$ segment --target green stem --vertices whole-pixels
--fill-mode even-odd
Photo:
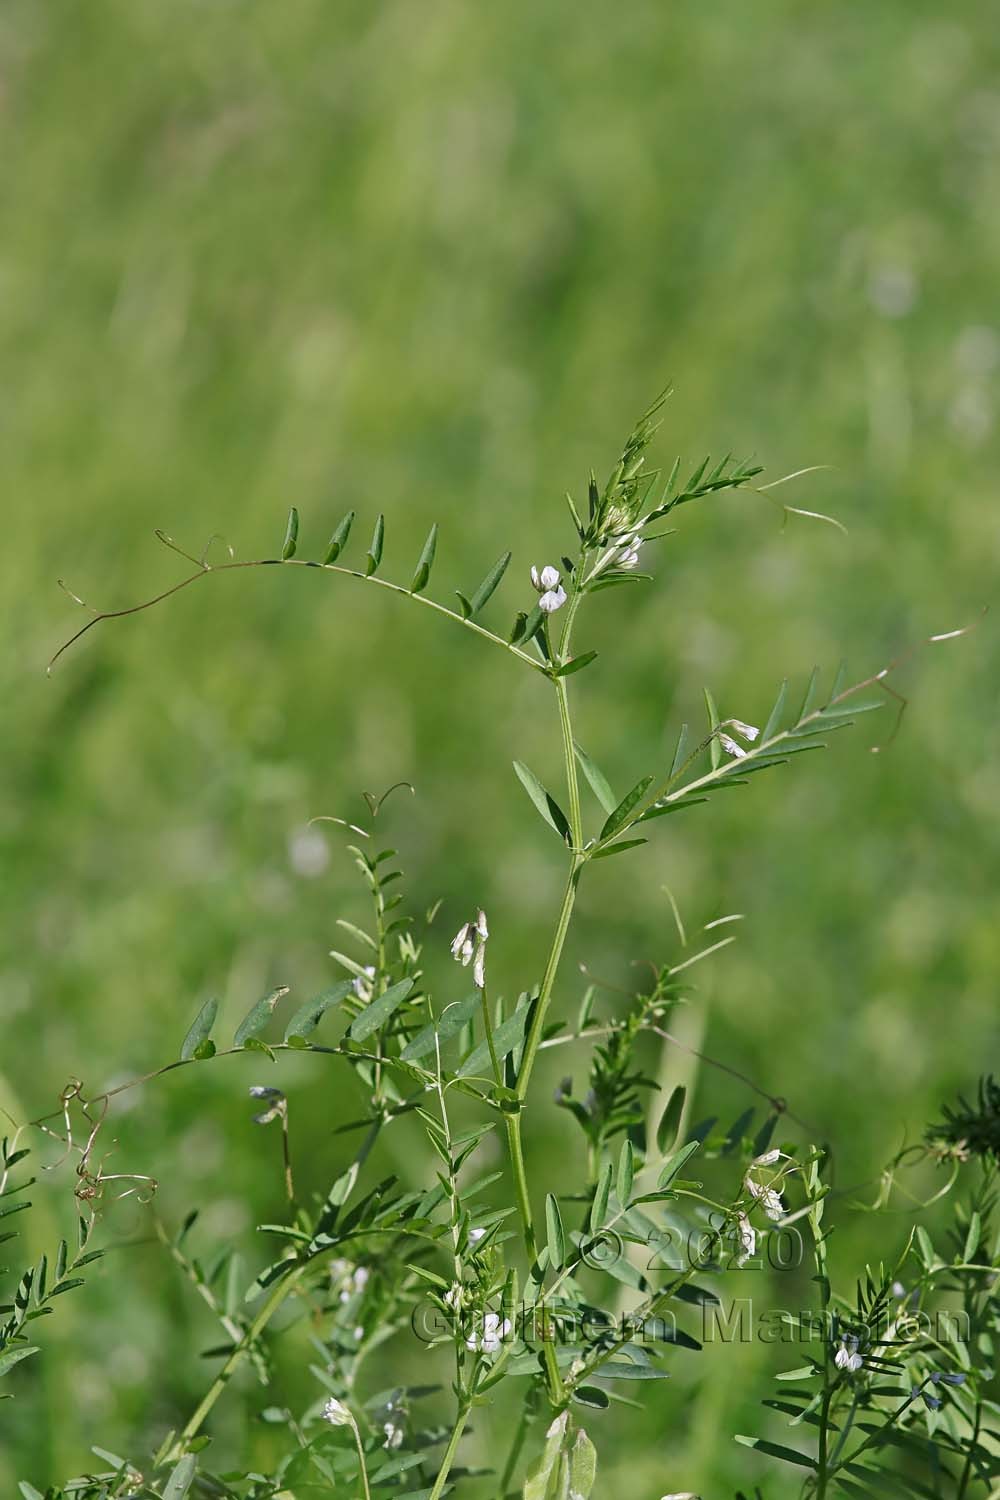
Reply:
[[[573,856],[554,935],[527,1038],[517,1081],[517,1094],[522,1101],[525,1097],[543,1031],[544,1025],[575,904],[581,860]]]
[[[365,1500],[371,1500],[371,1494],[364,1450],[361,1435],[357,1423],[352,1416],[351,1426],[358,1455],[360,1472]]]
[[[180,1457],[198,1434],[207,1417],[224,1390],[235,1368],[247,1354],[263,1330],[286,1298],[295,1288],[308,1268],[304,1262],[277,1283],[243,1337],[230,1354],[215,1380],[180,1434],[171,1456]]]
[[[428,1500],[439,1500],[444,1488],[469,1416],[469,1406],[464,1406],[460,1408],[432,1490]]]

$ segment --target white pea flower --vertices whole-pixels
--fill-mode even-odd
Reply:
[[[455,960],[467,967],[473,956],[475,947],[473,934],[474,930],[473,925],[467,922],[459,930],[451,944],[451,953]]]
[[[476,1245],[486,1237],[487,1229],[480,1227],[475,1227],[469,1230],[469,1242],[470,1246]]]
[[[383,1429],[385,1440],[383,1446],[387,1449],[393,1450],[397,1449],[402,1445],[404,1434],[402,1427],[396,1426],[393,1422],[389,1421],[384,1424]]]
[[[341,1402],[335,1398],[330,1397],[323,1407],[322,1414],[323,1419],[334,1426],[343,1426],[348,1425],[353,1426],[354,1420],[350,1410]]]
[[[744,1264],[746,1260],[754,1255],[756,1248],[756,1233],[748,1217],[741,1212],[738,1216],[737,1229],[741,1248],[739,1258],[739,1265]]]
[[[367,1003],[372,998],[373,990],[373,983],[375,976],[375,968],[371,964],[364,968],[363,974],[355,977],[352,982],[352,988],[356,996]]]
[[[361,1342],[364,1337],[364,1327],[359,1325],[354,1330],[354,1338],[356,1342]]]
[[[754,1181],[751,1177],[747,1176],[745,1180],[745,1185],[752,1196],[760,1202],[768,1218],[774,1221],[780,1220],[784,1214],[784,1206],[779,1193],[773,1188],[764,1186]]]
[[[452,956],[466,968],[473,961],[473,977],[476,988],[485,989],[485,968],[486,946],[489,935],[488,923],[484,911],[480,909],[474,922],[466,922],[456,935],[451,945]]]
[[[746,723],[735,718],[730,718],[726,722],[729,727],[733,728],[738,735],[749,743],[755,742],[760,735],[760,731],[758,727]]]
[[[695,1492],[685,1491],[687,1492],[675,1492],[662,1496],[660,1500],[702,1500]]]
[[[482,1333],[473,1331],[466,1340],[466,1347],[472,1352],[480,1351],[486,1354],[495,1354],[500,1349],[503,1339],[511,1332],[511,1325],[508,1319],[501,1319],[498,1314],[488,1312],[484,1314]]]
[[[626,536],[618,542],[618,555],[616,561],[617,567],[626,570],[632,570],[637,567],[639,560],[639,553],[643,540],[639,532]]]
[[[756,1167],[759,1166],[767,1166],[775,1164],[782,1156],[780,1149],[774,1148],[754,1158],[752,1165]]]
[[[563,606],[567,597],[565,590],[561,585],[561,575],[555,567],[546,564],[540,571],[533,565],[530,571],[531,582],[540,595],[539,607],[545,614],[551,614]]]
[[[858,1339],[853,1336],[842,1336],[839,1347],[834,1358],[834,1362],[837,1367],[853,1373],[862,1368],[864,1362],[862,1356],[858,1351]]]
[[[340,1293],[340,1301],[344,1303],[348,1302],[352,1296],[363,1292],[370,1278],[370,1272],[367,1267],[359,1266],[351,1274],[347,1285]]]
[[[446,1306],[456,1311],[461,1302],[463,1293],[463,1286],[459,1283],[455,1283],[444,1295],[442,1299]]]
[[[729,754],[738,759],[746,757],[747,752],[737,741],[721,730],[718,733],[718,739],[723,749]]]

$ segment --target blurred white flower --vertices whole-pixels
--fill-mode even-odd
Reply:
[[[383,1429],[385,1440],[383,1446],[388,1449],[393,1450],[397,1449],[402,1445],[404,1434],[402,1427],[396,1426],[393,1422],[389,1421],[384,1424]]]
[[[451,953],[455,960],[467,966],[473,957],[475,945],[474,940],[474,929],[472,924],[467,922],[459,930],[451,944]]]
[[[328,868],[330,857],[329,846],[322,833],[314,828],[306,827],[297,830],[290,835],[288,842],[288,857],[291,868],[296,875],[307,879],[319,877]]]
[[[325,1404],[322,1411],[322,1418],[334,1426],[354,1425],[354,1419],[349,1409],[341,1402],[335,1398],[330,1397]]]
[[[757,727],[744,722],[736,718],[730,718],[725,721],[727,725],[735,730],[735,732],[749,743],[755,742],[760,733],[760,729]]]
[[[480,1227],[475,1227],[469,1230],[469,1242],[472,1247],[477,1244],[486,1237],[487,1229]]]
[[[869,277],[868,290],[869,299],[876,311],[886,317],[896,319],[906,316],[912,309],[918,297],[918,285],[916,276],[908,265],[887,263],[875,268]]]
[[[352,982],[352,988],[355,994],[366,1003],[372,998],[373,990],[373,982],[376,970],[374,966],[370,965],[364,967],[364,974],[355,976]]]
[[[495,1313],[488,1312],[484,1315],[482,1333],[473,1331],[466,1340],[466,1347],[472,1352],[480,1351],[487,1354],[494,1354],[500,1349],[503,1339],[511,1332],[511,1325],[508,1319],[502,1319]]]
[[[567,595],[561,584],[561,576],[558,570],[550,565],[546,565],[540,571],[533,565],[530,571],[531,582],[540,595],[539,608],[545,613],[550,614],[561,608],[566,601]]]
[[[350,1276],[347,1285],[340,1291],[340,1301],[344,1303],[348,1302],[352,1296],[357,1295],[363,1292],[370,1278],[370,1272],[368,1268],[363,1266],[358,1266]]]
[[[766,1166],[775,1164],[781,1158],[782,1154],[779,1148],[774,1148],[754,1158],[752,1166]]]

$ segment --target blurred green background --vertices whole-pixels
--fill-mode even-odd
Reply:
[[[443,941],[480,899],[492,915],[494,972],[510,992],[535,979],[563,880],[558,853],[509,770],[515,754],[555,784],[561,761],[546,685],[466,634],[372,588],[295,570],[216,579],[154,612],[95,631],[45,679],[45,660],[82,619],[55,581],[108,608],[166,587],[185,567],[150,535],[160,525],[197,554],[213,532],[247,557],[276,551],[289,502],[302,510],[302,553],[319,552],[343,510],[358,508],[361,555],[376,511],[388,517],[384,574],[407,581],[430,522],[443,527],[432,593],[472,586],[507,545],[515,564],[488,617],[501,628],[531,597],[525,570],[569,549],[563,492],[610,468],[634,418],[667,381],[675,386],[655,456],[754,453],[772,476],[816,462],[832,467],[777,494],[841,517],[849,538],[742,494],[681,511],[680,532],[657,552],[655,585],[598,596],[577,642],[602,657],[576,684],[580,737],[620,790],[664,761],[681,718],[700,720],[706,682],[724,711],[762,723],[779,680],[846,659],[861,677],[928,633],[971,622],[992,599],[1000,548],[997,473],[1000,38],[985,0],[948,13],[924,0],[862,5],[682,0],[604,8],[251,0],[8,0],[0,13],[0,111],[4,132],[0,294],[4,736],[0,1101],[19,1120],[50,1109],[70,1076],[95,1089],[168,1060],[206,995],[222,996],[227,1027],[273,982],[304,996],[330,980],[336,919],[365,909],[340,838],[302,843],[311,815],[360,813],[360,789],[414,782],[384,813],[418,909],[444,898],[438,980],[452,984]],[[576,1010],[575,962],[629,985],[632,959],[676,953],[665,883],[691,925],[743,911],[739,942],[704,967],[685,1035],[780,1094],[836,1143],[840,1184],[867,1183],[891,1151],[997,1059],[997,649],[990,617],[969,639],[920,654],[897,680],[911,703],[891,753],[868,753],[891,718],[869,719],[830,750],[667,824],[631,863],[596,867],[585,886],[558,1004]],[[91,1441],[139,1459],[202,1387],[212,1319],[150,1240],[144,1212],[123,1205],[107,1227],[123,1243],[62,1306],[4,1410],[0,1485],[52,1482],[84,1467]],[[206,1233],[254,1246],[252,1227],[280,1207],[280,1184],[247,1117],[253,1060],[188,1071],[125,1100],[108,1169],[155,1174],[165,1222],[200,1204]],[[765,1470],[729,1433],[753,1430],[767,1349],[681,1351],[647,1409],[597,1417],[602,1493],[725,1495]],[[301,1172],[322,1187],[343,1157],[344,1076],[303,1059],[284,1067],[310,1147]],[[565,1174],[577,1146],[568,1117],[542,1103],[527,1124],[536,1182]],[[267,1442],[251,1418],[266,1398],[249,1385],[229,1390],[214,1430],[233,1454]],[[898,1248],[844,1205],[837,1249],[849,1282],[861,1261]],[[734,1082],[679,1057],[667,1065],[697,1082],[699,1114],[752,1103]],[[41,1241],[72,1221],[72,1177],[63,1169],[36,1190]],[[469,1455],[491,1455],[488,1418]]]

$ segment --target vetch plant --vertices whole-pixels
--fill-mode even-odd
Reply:
[[[382,577],[386,522],[379,515],[361,563],[346,562],[356,515],[345,515],[316,559],[299,557],[299,514],[293,507],[278,556],[214,564],[157,535],[195,569],[154,600],[94,615],[73,640],[100,621],[131,615],[217,574],[258,567],[310,568],[376,586],[434,612],[507,654],[550,686],[564,782],[554,793],[519,759],[512,768],[540,817],[563,876],[547,952],[513,997],[490,986],[490,928],[502,925],[503,912],[466,911],[450,943],[432,905],[419,920],[404,904],[395,852],[379,841],[381,798],[366,793],[367,821],[341,824],[371,902],[369,925],[342,923],[354,951],[331,954],[342,975],[319,995],[293,1005],[283,985],[254,1003],[228,1045],[216,1040],[217,1004],[209,1000],[189,1026],[177,1059],[141,1078],[249,1052],[274,1065],[294,1051],[353,1080],[360,1107],[349,1161],[327,1139],[306,1147],[296,1136],[294,1099],[276,1085],[254,1083],[255,1125],[279,1133],[286,1213],[259,1231],[274,1248],[248,1285],[230,1248],[210,1260],[188,1249],[199,1221],[157,1227],[167,1252],[217,1318],[226,1339],[201,1400],[153,1454],[120,1458],[95,1449],[105,1467],[74,1479],[58,1494],[249,1497],[511,1495],[538,1500],[586,1500],[595,1486],[597,1451],[612,1405],[667,1378],[675,1352],[702,1348],[677,1318],[719,1318],[738,1278],[809,1226],[822,1302],[815,1315],[781,1313],[780,1321],[813,1339],[808,1364],[791,1371],[771,1412],[792,1420],[808,1443],[739,1436],[760,1457],[789,1464],[808,1495],[883,1493],[886,1473],[899,1493],[923,1495],[947,1471],[964,1494],[987,1493],[998,1467],[987,1451],[997,1246],[992,1229],[994,1164],[985,1158],[958,1261],[946,1261],[919,1231],[887,1271],[867,1272],[852,1303],[832,1291],[825,1224],[827,1148],[789,1137],[797,1119],[784,1103],[742,1078],[770,1107],[760,1126],[749,1108],[723,1130],[715,1118],[691,1125],[682,1088],[650,1112],[651,1083],[637,1054],[650,1037],[671,1048],[670,1014],[689,994],[691,969],[733,940],[730,915],[706,924],[703,945],[690,945],[678,912],[678,939],[637,992],[613,1001],[591,983],[571,1012],[562,959],[580,887],[594,861],[626,857],[654,831],[652,826],[810,751],[897,692],[888,680],[895,662],[850,685],[840,670],[824,690],[818,670],[794,704],[784,683],[759,725],[719,709],[707,690],[704,731],[680,727],[669,763],[645,769],[622,796],[576,739],[572,699],[597,656],[576,638],[601,593],[643,584],[675,511],[728,490],[773,496],[756,464],[707,460],[686,477],[645,467],[662,399],[641,417],[603,487],[591,476],[582,505],[567,496],[572,533],[568,556],[524,568],[516,616],[506,631],[483,620],[512,563],[509,550],[451,607],[428,596],[439,533],[432,527],[408,583]],[[59,1138],[76,1166],[83,1213],[78,1259],[60,1250],[55,1288],[37,1273],[18,1293],[0,1342],[0,1376],[30,1353],[24,1325],[93,1253],[84,1250],[108,1193],[150,1191],[150,1183],[104,1177],[97,1153],[104,1110],[126,1084],[89,1098],[79,1084],[38,1127]],[[549,1102],[535,1080],[540,1053],[560,1048],[588,1078],[582,1095],[567,1075],[550,1104],[572,1115],[582,1135],[578,1177],[526,1171],[524,1132]],[[259,1380],[267,1423],[284,1437],[270,1473],[213,1459],[213,1417],[235,1376]],[[313,1311],[308,1357],[314,1392],[305,1405],[282,1405],[270,1353],[277,1315],[295,1304]],[[909,1269],[905,1307],[927,1309],[947,1286],[961,1285],[976,1346],[907,1335],[893,1286]],[[387,1132],[422,1132],[434,1168],[419,1183],[371,1173],[373,1148]],[[509,1445],[472,1468],[477,1413],[508,1389],[518,1392]],[[960,1116],[951,1114],[919,1159],[950,1162],[956,1175],[990,1132],[956,1138]],[[300,1199],[293,1161],[305,1148],[331,1158],[330,1188],[316,1202]],[[420,1339],[434,1380],[386,1386],[397,1350]],[[436,993],[425,973],[428,950],[455,958],[454,984]],[[16,1140],[5,1149],[0,1212],[22,1153]],[[485,1150],[492,1137],[504,1142],[500,1165]],[[660,1487],[685,1484],[686,1475],[664,1471]],[[783,516],[817,514],[779,503]],[[878,1319],[896,1308],[891,1333]]]

